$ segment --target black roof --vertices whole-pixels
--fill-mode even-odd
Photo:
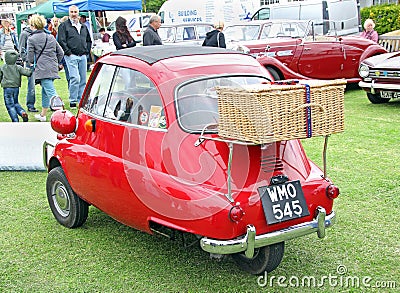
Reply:
[[[158,45],[154,46],[141,46],[124,49],[113,52],[111,56],[121,55],[133,57],[141,60],[149,64],[153,64],[161,60],[175,57],[195,55],[216,54],[214,53],[225,54],[229,53],[232,54],[243,54],[241,52],[214,47],[204,47],[199,45],[195,46],[189,46],[185,45],[181,46],[177,45]]]

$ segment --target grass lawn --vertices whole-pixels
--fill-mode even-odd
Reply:
[[[173,242],[159,236],[151,236],[118,223],[94,207],[90,207],[88,220],[83,227],[71,230],[59,225],[53,217],[47,203],[45,189],[46,172],[0,172],[0,292],[318,292],[399,292],[400,284],[400,154],[398,146],[400,135],[400,101],[379,105],[371,105],[361,90],[348,90],[345,97],[346,129],[344,133],[332,135],[329,139],[328,156],[328,174],[341,189],[341,194],[334,204],[339,219],[337,224],[327,231],[327,237],[321,240],[315,234],[286,242],[285,256],[280,266],[268,276],[267,283],[264,276],[259,277],[250,275],[237,268],[232,259],[226,258],[221,261],[211,260],[197,245],[184,249],[179,241]],[[321,137],[303,141],[309,156],[320,166],[323,143]],[[67,102],[66,83],[64,79],[56,82],[60,96]],[[2,98],[0,108],[0,121],[9,121]],[[26,86],[24,84],[20,95],[23,106]],[[307,280],[315,278],[316,286],[308,285]],[[302,287],[302,279],[307,281]]]

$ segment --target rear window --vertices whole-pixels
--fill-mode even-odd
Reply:
[[[177,91],[175,99],[177,108],[177,117],[180,124],[183,129],[190,132],[200,132],[208,125],[218,124],[219,119],[218,108],[218,98],[216,88],[221,86],[226,87],[233,87],[237,88],[246,85],[265,83],[269,81],[268,79],[256,76],[226,76],[222,77],[210,78],[192,81],[181,86]]]

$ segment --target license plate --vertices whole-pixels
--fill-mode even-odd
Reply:
[[[282,222],[307,216],[310,214],[305,200],[303,191],[299,180],[296,181],[292,181],[277,185],[265,186],[258,188],[266,219],[268,224],[278,223]]]
[[[380,91],[380,94],[381,98],[390,99],[396,99],[400,98],[400,92],[384,91]]]

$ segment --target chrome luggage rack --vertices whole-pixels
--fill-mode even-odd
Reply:
[[[228,193],[224,196],[232,203],[234,203],[234,200],[232,196],[231,181],[232,181],[231,172],[233,152],[233,148],[234,144],[251,146],[260,145],[261,148],[263,148],[264,144],[259,144],[252,142],[238,140],[226,138],[215,137],[205,136],[204,133],[207,129],[212,129],[211,128],[218,129],[218,123],[211,123],[204,126],[199,137],[193,146],[197,147],[200,146],[205,140],[209,140],[223,142],[227,143],[229,148],[228,166],[227,173],[227,181]],[[327,170],[326,155],[329,135],[324,136],[324,137],[324,145],[322,157],[323,163],[323,178],[327,178]]]

